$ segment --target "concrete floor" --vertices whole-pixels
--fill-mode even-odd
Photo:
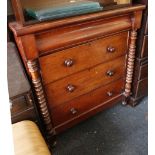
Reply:
[[[58,143],[55,149],[53,149],[53,155],[148,155],[148,140],[147,142],[148,135],[148,129],[147,125],[148,125],[147,115],[148,107],[147,109],[148,103],[148,99],[147,97],[142,100],[140,104],[134,108],[132,108],[129,106],[124,107],[119,104],[112,108],[102,112],[79,124],[68,130],[62,134],[57,137],[57,141]]]

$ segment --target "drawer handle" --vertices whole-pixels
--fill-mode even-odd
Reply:
[[[67,67],[71,67],[74,63],[73,59],[68,59],[64,61],[65,66]]]
[[[74,86],[70,84],[67,86],[68,93],[69,92],[73,92],[75,90],[75,86]]]
[[[109,47],[108,46],[107,51],[111,53],[115,52],[115,48],[113,47]]]
[[[75,108],[71,108],[71,110],[70,110],[73,115],[74,115],[78,112]]]
[[[113,96],[113,92],[109,91],[108,93],[107,91],[107,95],[110,97]]]
[[[110,70],[108,70],[106,74],[108,75],[106,76],[110,76],[110,77],[114,75],[114,71]]]

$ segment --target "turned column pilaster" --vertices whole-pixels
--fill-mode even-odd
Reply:
[[[38,104],[41,115],[44,122],[45,128],[46,126],[46,131],[48,135],[54,135],[54,132],[51,119],[50,114],[48,110],[47,103],[43,88],[40,76],[39,69],[38,65],[37,60],[32,60],[34,61],[28,61],[27,63],[28,69],[30,73],[32,80],[32,81],[36,95],[37,96]]]
[[[136,47],[137,32],[134,28],[130,33],[130,41],[128,54],[127,61],[127,66],[125,85],[124,97],[125,97],[122,103],[124,105],[128,104],[127,103],[128,98],[131,94],[131,89],[133,80],[134,66],[135,59]]]

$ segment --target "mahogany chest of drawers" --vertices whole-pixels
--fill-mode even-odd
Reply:
[[[55,21],[50,21],[31,25],[23,26],[16,22],[10,23],[10,27],[13,32],[24,63],[28,73],[31,78],[38,101],[38,106],[42,115],[48,136],[57,134],[83,120],[106,108],[110,107],[120,101],[124,104],[128,104],[128,99],[131,94],[132,77],[133,77],[136,48],[137,29],[139,29],[141,24],[142,10],[146,7],[143,5],[136,5],[118,9],[74,17],[72,17]]]

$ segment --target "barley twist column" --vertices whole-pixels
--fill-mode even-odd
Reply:
[[[131,89],[133,78],[134,66],[135,56],[136,46],[137,32],[136,30],[132,30],[130,34],[130,40],[129,49],[127,61],[127,68],[125,86],[125,90],[124,94],[125,98],[123,102],[121,103],[124,105],[128,104],[127,103],[127,100],[128,98],[131,94]]]
[[[40,111],[41,114],[44,122],[45,128],[46,126],[46,131],[48,134],[49,135],[53,135],[54,133],[54,132],[51,119],[50,116],[47,105],[47,103],[44,92],[41,80],[38,66],[37,61],[38,60],[34,60],[32,61],[28,61],[27,64],[29,71],[31,75],[32,81],[35,91],[38,101],[38,104]]]

